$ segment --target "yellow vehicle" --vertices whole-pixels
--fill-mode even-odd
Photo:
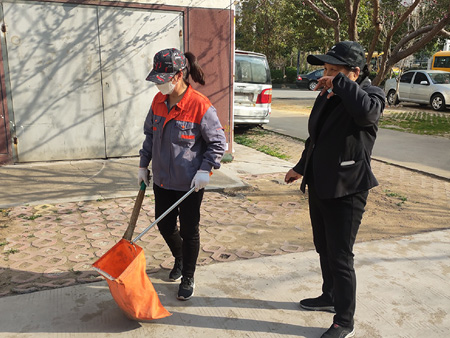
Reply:
[[[450,72],[450,51],[442,51],[435,53],[432,60],[431,69],[436,70],[441,70]]]
[[[373,71],[377,72],[379,71],[382,57],[384,54],[384,52],[379,53],[375,51],[374,53],[373,51],[372,57],[370,61],[370,70]],[[398,67],[394,67],[393,66],[392,71],[396,77],[400,72],[400,70]],[[367,58],[368,53],[366,51],[365,56]]]
[[[380,66],[381,59],[384,52],[379,53],[375,51],[376,52],[373,52],[371,60],[370,59],[371,70],[377,72]],[[366,51],[365,56],[367,58],[368,53]]]

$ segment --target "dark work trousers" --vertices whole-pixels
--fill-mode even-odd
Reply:
[[[193,277],[195,270],[200,247],[199,223],[200,219],[200,208],[204,192],[204,189],[192,193],[163,219],[157,224],[160,232],[170,249],[174,258],[183,258],[183,264],[182,275],[185,277]],[[154,184],[153,186],[155,197],[155,218],[157,218],[173,205],[178,200],[187,192],[171,190],[161,188]],[[178,215],[180,226],[178,230],[177,219]]]
[[[356,302],[356,277],[354,267],[354,260],[353,247],[362,218],[368,195],[368,190],[336,199],[318,199],[313,183],[308,185],[310,217],[312,225],[314,245],[319,255],[323,281],[322,290],[324,295],[333,300],[336,313],[334,317],[334,323],[342,326],[353,327]]]

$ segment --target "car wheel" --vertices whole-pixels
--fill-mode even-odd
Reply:
[[[387,97],[387,101],[389,105],[396,105],[400,102],[398,98],[397,96],[396,98],[396,91],[394,90],[390,90],[388,93]]]
[[[445,100],[444,98],[440,93],[433,95],[430,102],[432,109],[436,111],[440,111],[445,109]]]
[[[312,91],[314,90],[318,82],[314,80],[310,81],[308,85],[308,89]]]

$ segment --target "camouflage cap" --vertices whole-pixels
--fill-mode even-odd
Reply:
[[[186,68],[186,59],[183,53],[177,49],[173,48],[162,50],[155,54],[153,61],[153,69],[148,75],[146,79],[147,81],[151,81],[157,84],[163,84],[170,80],[174,75],[185,68]]]

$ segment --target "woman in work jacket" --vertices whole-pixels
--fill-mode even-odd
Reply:
[[[201,204],[205,187],[209,182],[211,168],[218,169],[226,146],[225,135],[215,109],[206,97],[192,88],[188,81],[190,75],[194,82],[205,85],[204,74],[194,55],[189,52],[183,53],[176,49],[172,48],[160,51],[154,57],[153,69],[146,79],[155,83],[159,91],[154,98],[144,125],[145,140],[140,151],[140,167],[138,173],[138,183],[144,182],[149,186],[149,164],[152,160],[153,187],[155,199],[155,218],[159,217],[191,188],[195,186],[195,191],[191,194],[176,208],[158,223],[159,230],[175,258],[174,266],[169,275],[169,279],[173,281],[181,280],[177,297],[181,300],[189,300],[194,292],[194,274],[200,246],[199,227]],[[176,225],[179,216],[180,230]]]

